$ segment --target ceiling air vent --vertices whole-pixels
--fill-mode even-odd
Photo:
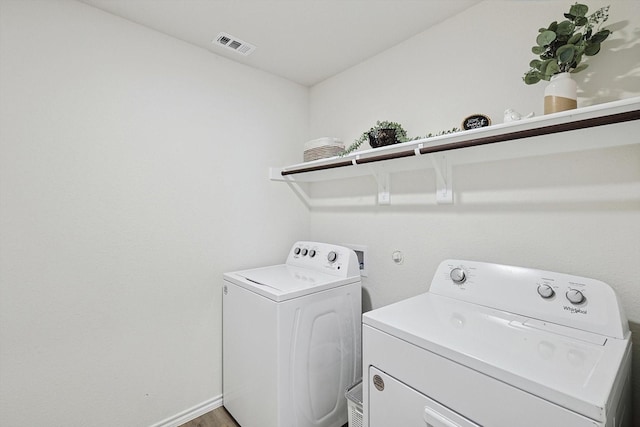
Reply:
[[[246,56],[253,52],[256,48],[255,46],[241,40],[227,33],[221,32],[217,36],[214,42],[238,53],[242,55]]]

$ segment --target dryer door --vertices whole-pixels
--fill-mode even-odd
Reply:
[[[369,372],[369,427],[387,427],[391,426],[416,427],[479,427],[479,425],[437,403],[433,400],[374,367],[370,367]]]

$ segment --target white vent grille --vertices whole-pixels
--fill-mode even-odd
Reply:
[[[256,48],[255,46],[241,40],[227,33],[222,32],[217,35],[217,38],[212,42],[234,51],[244,56],[246,56],[253,52]]]

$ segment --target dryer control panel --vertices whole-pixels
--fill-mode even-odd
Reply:
[[[429,292],[527,317],[522,323],[532,327],[554,328],[558,325],[592,333],[622,339],[628,334],[628,323],[618,298],[613,289],[606,283],[593,279],[549,271],[520,267],[464,260],[445,260],[439,265]]]
[[[354,276],[359,276],[360,274],[358,259],[356,254],[352,249],[341,246],[318,242],[298,241],[292,246],[287,259],[286,264],[318,271],[344,278]]]

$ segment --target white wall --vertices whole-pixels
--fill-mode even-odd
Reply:
[[[425,291],[439,261],[451,257],[533,267],[592,277],[610,283],[619,294],[638,337],[640,333],[640,284],[634,270],[640,259],[640,149],[638,145],[619,148],[505,161],[491,161],[453,169],[456,204],[405,208],[392,205],[394,193],[435,193],[433,172],[391,177],[391,207],[346,209],[326,207],[311,212],[311,238],[367,245],[369,249],[369,277],[364,280],[367,308],[376,308]],[[503,111],[510,106],[523,113],[542,113],[544,83],[529,87],[520,80],[528,66],[538,28],[560,18],[572,2],[538,1],[487,1],[361,64],[311,88],[311,138],[330,134],[350,142],[381,119],[402,122],[411,137],[458,126],[469,114],[487,113],[495,123],[502,123]],[[597,56],[587,59],[591,67],[576,76],[580,89],[579,107],[640,95],[640,1],[612,1],[609,23],[615,31]],[[349,182],[313,184],[310,191],[316,197],[329,198],[376,194],[375,181],[359,179]],[[638,122],[609,129],[588,130],[548,138],[624,138],[637,140]],[[640,352],[635,344],[636,402],[640,402]],[[400,249],[406,258],[403,264],[395,265],[390,255]],[[609,3],[589,2],[592,9]],[[478,147],[477,156],[482,157],[486,151]]]
[[[215,403],[221,394],[221,273],[239,268],[280,262],[294,240],[309,237],[308,213],[285,186],[267,180],[268,166],[300,162],[300,145],[308,136],[308,89],[235,63],[77,2],[64,0],[0,1],[0,426],[150,426],[197,405]]]
[[[329,209],[311,212],[311,236],[307,211],[284,184],[266,181],[267,167],[300,162],[300,141],[331,134],[350,141],[380,118],[401,121],[412,136],[452,128],[470,113],[486,112],[498,123],[505,107],[541,113],[543,85],[525,86],[520,79],[532,55],[528,52],[538,27],[561,16],[568,2],[487,2],[311,89],[311,136],[307,89],[250,69],[78,3],[64,0],[0,0],[0,406],[0,425],[95,426],[150,426],[196,405],[214,402],[221,395],[220,280],[222,271],[278,262],[294,239],[310,237],[318,240],[368,244],[370,252],[369,278],[365,280],[369,309],[424,291],[438,261],[446,257],[470,258],[545,268],[594,277],[611,283],[621,294],[630,319],[640,323],[638,283],[629,272],[640,257],[639,195],[628,193],[640,182],[640,152],[634,147],[506,162],[490,162],[454,171],[456,197],[470,195],[486,197],[486,202],[417,208]],[[613,1],[611,19],[617,29],[606,50],[590,60],[592,68],[579,75],[583,105],[639,95],[638,1]],[[432,176],[419,176],[425,182],[404,182],[405,188],[432,190]],[[405,264],[393,265],[390,255],[397,248],[405,253]],[[606,200],[588,197],[602,189]],[[572,195],[571,202],[561,202],[556,195]],[[522,203],[522,193],[536,196]]]

